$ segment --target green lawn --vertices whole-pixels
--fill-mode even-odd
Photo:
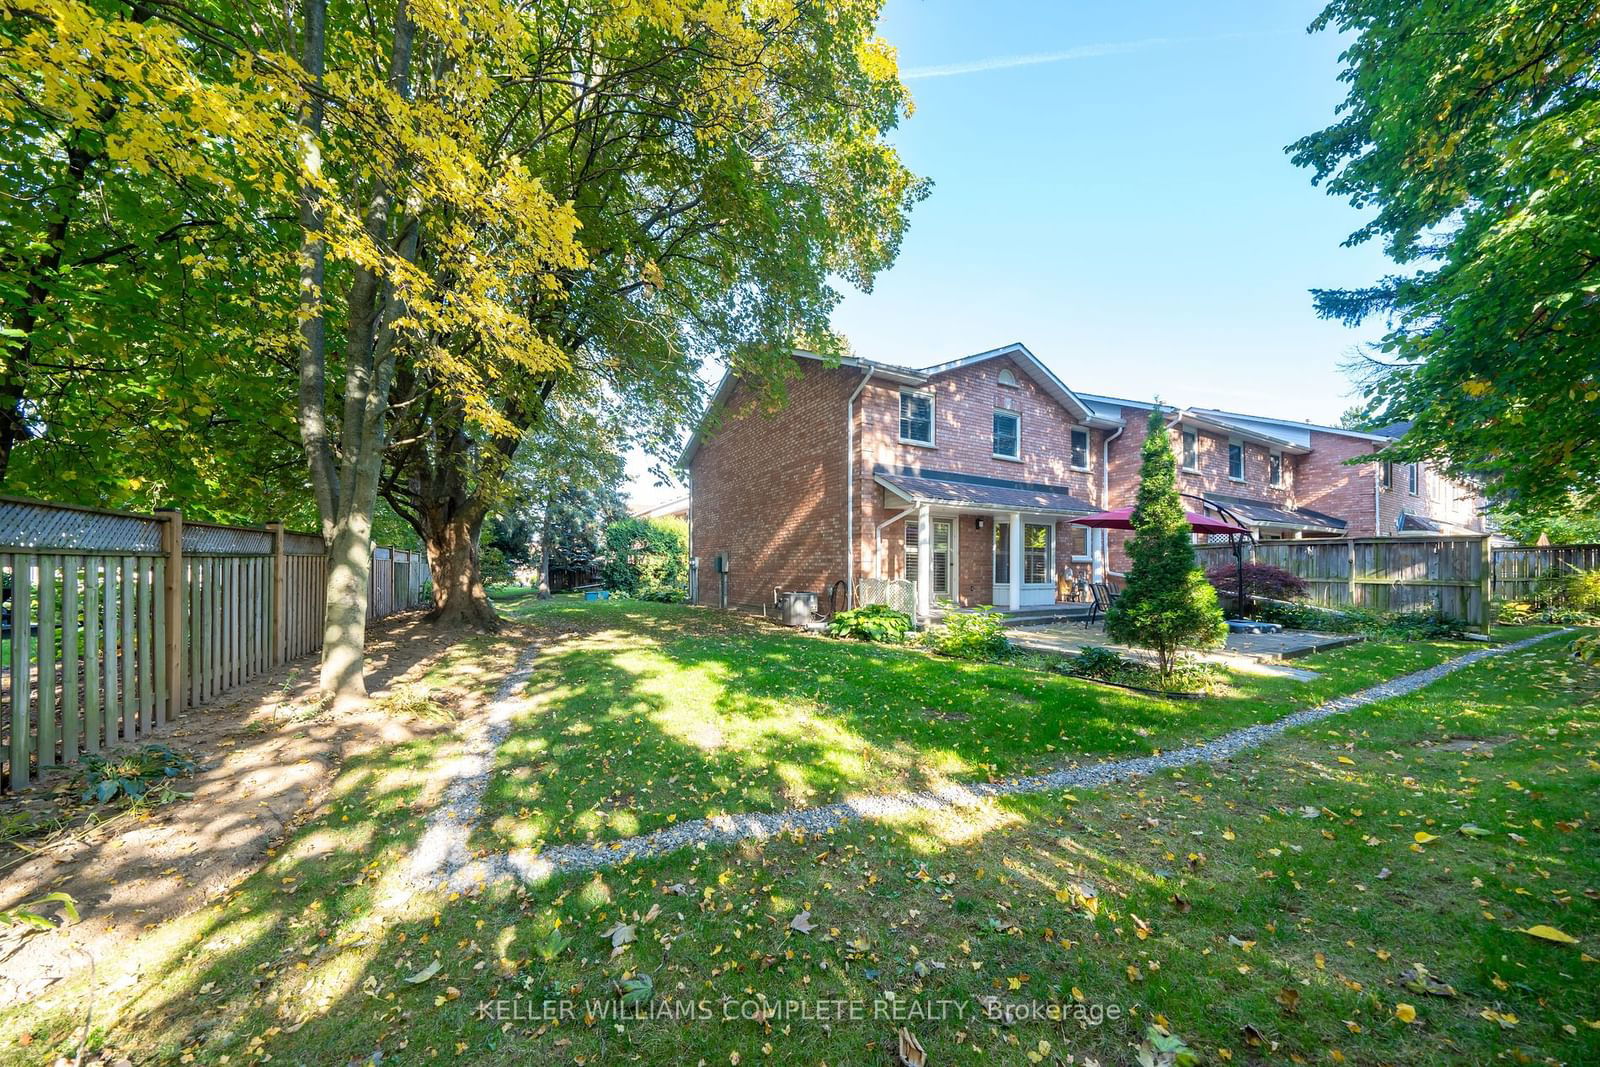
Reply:
[[[395,875],[425,822],[434,769],[451,748],[447,733],[372,751],[345,763],[326,809],[296,831],[270,864],[213,907],[145,934],[116,965],[137,961],[138,981],[73,981],[29,1009],[0,1009],[0,1063],[38,1063],[70,1049],[93,1000],[92,1044],[141,1063],[425,1063],[884,1064],[902,1022],[927,1047],[929,1064],[1130,1063],[1150,1021],[1159,1019],[1209,1063],[1600,1062],[1600,1007],[1593,993],[1600,867],[1592,808],[1600,785],[1600,680],[1554,641],[1467,669],[1424,691],[1292,732],[1271,748],[1126,787],[1009,799],[956,816],[945,813],[725,849],[695,850],[529,888],[502,884],[468,895],[407,893]],[[720,644],[732,678],[766,681],[776,692],[723,688],[753,702],[847,685],[907,702],[829,663],[821,651],[896,668],[899,655],[761,633],[740,650],[735,622],[650,607],[559,604],[532,612],[534,624],[586,640],[626,619],[702,650]],[[1325,657],[1326,681],[1258,698],[1284,708],[1350,687],[1388,655],[1404,670],[1456,649],[1367,647]],[[1228,713],[1144,702],[1094,688],[1078,707],[1106,722],[1141,713],[1155,736],[1182,736]],[[984,692],[1028,692],[1040,717],[1077,687],[1040,699],[1014,671],[929,662],[901,670]],[[966,753],[1002,736],[975,716],[960,725],[988,742],[943,733],[920,743]],[[653,1011],[693,1017],[605,1018],[648,975]],[[1416,963],[1457,995],[1438,996],[1405,988]],[[1519,932],[1542,923],[1580,940],[1560,945]],[[591,744],[626,776],[626,746],[605,749],[598,729]],[[985,1002],[1028,1015],[1010,1027],[985,1016]],[[607,935],[621,921],[637,938],[616,951]],[[597,677],[622,652],[595,652]],[[791,928],[803,909],[815,924],[808,934]],[[810,671],[809,691],[788,676]],[[1111,725],[1082,736],[1116,737]]]
[[[920,652],[808,636],[701,609],[627,601],[538,600],[523,597],[502,602],[515,617],[563,632],[542,657],[530,691],[534,699],[503,747],[485,801],[484,848],[630,837],[679,820],[823,804],[852,793],[889,791],[1016,775],[1079,759],[1145,753],[1197,741],[1442,661],[1472,646],[1467,643],[1362,643],[1295,662],[1322,674],[1312,683],[1234,672],[1222,695],[1193,702],[1168,701],[1025,668],[961,663]]]

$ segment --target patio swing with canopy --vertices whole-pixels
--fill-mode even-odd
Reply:
[[[1255,543],[1255,538],[1234,513],[1223,505],[1192,494],[1179,493],[1181,499],[1199,502],[1200,512],[1186,512],[1185,517],[1193,531],[1211,537],[1222,536],[1232,546],[1236,564],[1236,612],[1241,614],[1246,610],[1243,553],[1245,543]],[[1132,530],[1132,506],[1092,514],[1072,520],[1073,524],[1092,528]],[[1215,517],[1204,513],[1207,508],[1218,513]]]

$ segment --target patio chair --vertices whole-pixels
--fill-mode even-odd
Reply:
[[[1115,596],[1105,582],[1096,582],[1089,585],[1092,598],[1089,611],[1084,621],[1086,629],[1090,627],[1106,613],[1114,602]]]

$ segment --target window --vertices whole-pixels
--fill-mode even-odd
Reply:
[[[1008,522],[997,522],[994,526],[994,585],[1009,585],[1011,572],[1010,559],[1010,530]]]
[[[1243,481],[1245,476],[1244,467],[1244,451],[1242,443],[1230,441],[1228,448],[1228,469],[1230,480]]]
[[[909,580],[916,581],[919,571],[919,532],[918,523],[908,521],[905,525],[905,536],[904,557],[905,561],[903,577]]]
[[[1010,388],[1017,388],[1018,384],[1017,380],[1013,372],[1008,368],[1002,368],[999,372],[997,378],[998,385]]]
[[[1197,443],[1197,435],[1195,431],[1186,430],[1181,433],[1182,455],[1182,466],[1185,470],[1194,471],[1198,469]]]
[[[934,400],[930,394],[902,392],[900,398],[899,438],[903,442],[932,446],[934,442],[933,417]]]
[[[1050,555],[1052,526],[1028,524],[1024,526],[1023,550],[1024,584],[1050,584]]]
[[[1068,526],[1070,554],[1075,561],[1087,561],[1090,556],[1089,542],[1090,534],[1089,528],[1073,524]]]
[[[1086,470],[1090,467],[1089,452],[1089,432],[1085,429],[1072,429],[1071,434],[1071,464],[1074,469]]]
[[[1414,462],[1408,465],[1407,473],[1408,479],[1408,493],[1411,495],[1417,495],[1419,491],[1420,474],[1419,465]]]
[[[1279,486],[1283,485],[1282,472],[1282,454],[1274,452],[1269,454],[1268,468],[1269,484],[1273,486]]]
[[[1016,459],[1020,458],[1020,417],[1014,412],[996,410],[993,415],[993,454],[997,457]]]
[[[1380,475],[1381,485],[1383,489],[1388,490],[1393,488],[1394,480],[1394,464],[1391,462],[1384,462],[1380,464]]]

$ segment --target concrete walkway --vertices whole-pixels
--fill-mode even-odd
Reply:
[[[491,749],[505,738],[509,716],[522,699],[530,660],[525,656],[499,693],[489,723],[474,730],[447,792],[448,799],[410,860],[407,881],[418,888],[444,887],[467,892],[504,879],[536,884],[563,873],[591,871],[689,848],[764,839],[788,832],[821,833],[857,819],[889,819],[917,812],[976,807],[996,797],[1102,786],[1167,769],[1223,759],[1273,740],[1288,729],[1412,692],[1481,660],[1520,651],[1537,643],[1576,632],[1566,628],[1502,646],[1487,647],[1289,715],[1275,721],[1248,726],[1199,745],[1143,757],[1105,761],[995,782],[955,783],[937,790],[851,797],[834,804],[776,812],[718,816],[675,824],[646,834],[610,842],[553,846],[540,851],[520,850],[472,856],[465,845],[477,823]]]

